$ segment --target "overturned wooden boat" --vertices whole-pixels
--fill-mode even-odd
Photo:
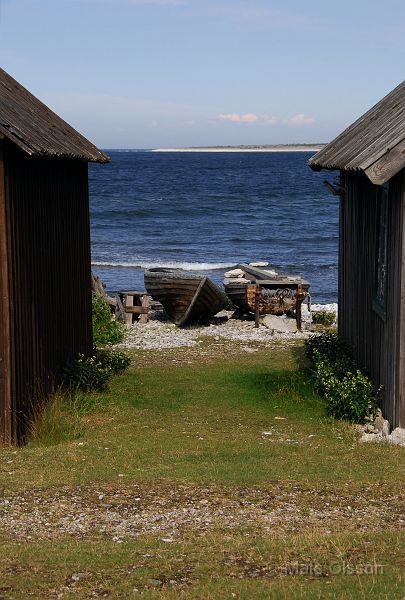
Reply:
[[[213,316],[227,305],[228,300],[223,290],[206,276],[195,275],[179,269],[154,268],[145,271],[144,278],[146,289],[153,299],[160,302],[169,316],[177,325],[182,326],[189,323],[201,322]]]

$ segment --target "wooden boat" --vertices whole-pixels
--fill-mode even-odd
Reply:
[[[266,270],[261,268],[253,267],[245,263],[237,264],[237,268],[241,269],[245,274],[245,276],[241,278],[229,279],[225,279],[224,282],[225,291],[230,301],[236,306],[245,312],[249,312],[249,307],[246,295],[248,285],[257,281],[255,280],[271,279],[274,275],[274,271]]]
[[[182,326],[189,323],[201,322],[216,314],[227,305],[228,300],[224,292],[206,276],[195,275],[179,269],[154,268],[145,271],[144,278],[146,289],[153,299],[160,302],[169,316],[177,325]]]
[[[296,293],[301,287],[306,295],[310,286],[309,282],[299,277],[277,274],[273,271],[255,267],[243,263],[236,266],[246,273],[244,278],[224,280],[225,291],[228,297],[241,311],[246,313],[254,311],[255,297],[253,289],[257,284],[262,290],[259,305],[259,310],[260,314],[281,314],[296,307]]]
[[[234,279],[225,279],[223,283],[224,283],[225,292],[229,299],[232,304],[242,309],[248,309],[246,301],[246,293],[247,287],[252,281],[245,278],[236,278]]]

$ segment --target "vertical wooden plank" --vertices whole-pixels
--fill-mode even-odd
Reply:
[[[401,173],[402,176],[400,196],[402,220],[401,221],[401,248],[400,271],[400,297],[399,332],[399,349],[398,380],[398,427],[405,427],[405,169]]]
[[[0,440],[2,443],[9,444],[16,441],[13,438],[15,427],[12,426],[13,420],[11,397],[10,366],[10,324],[9,301],[8,258],[7,238],[8,238],[7,224],[5,187],[3,153],[3,147],[0,141],[0,321],[0,421]]]
[[[255,312],[255,328],[259,328],[260,324],[260,317],[259,306],[261,294],[261,290],[259,285],[255,285],[255,300],[254,304]]]
[[[124,307],[127,308],[132,308],[134,305],[134,296],[131,294],[124,294]],[[128,325],[132,325],[133,321],[133,313],[129,311],[128,310],[125,317],[127,326]]]
[[[149,313],[149,297],[147,293],[142,297],[142,299],[141,304],[143,308],[147,309]],[[146,324],[148,321],[148,317],[149,319],[148,313],[144,314],[141,314],[139,318],[139,322],[142,324]]]
[[[344,254],[345,236],[344,219],[345,199],[346,191],[345,195],[341,194],[339,202],[339,236],[338,259],[338,313],[337,318],[339,334],[344,337],[343,325],[345,321],[344,308],[344,297],[343,293],[344,285],[345,261]],[[346,183],[344,174],[341,170],[340,175],[340,184],[342,189],[346,189]]]

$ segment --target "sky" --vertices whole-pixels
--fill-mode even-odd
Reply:
[[[224,145],[328,142],[355,119],[403,80],[405,71],[405,2],[401,0],[334,0],[283,0],[0,0],[0,65],[9,73],[87,137],[102,148],[144,148]]]

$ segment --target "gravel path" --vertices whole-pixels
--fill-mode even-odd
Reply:
[[[248,526],[262,535],[307,530],[315,527],[330,531],[345,530],[368,531],[380,527],[404,529],[404,489],[400,487],[377,491],[366,485],[355,490],[345,489],[344,483],[339,489],[326,484],[315,489],[297,482],[277,482],[265,487],[228,489],[217,486],[182,485],[154,482],[150,483],[114,486],[103,484],[53,490],[31,490],[25,494],[4,495],[0,500],[1,531],[3,536],[11,536],[15,539],[54,539],[66,535],[80,538],[98,535],[106,536],[117,542],[147,534],[159,535],[170,544],[189,530],[196,530],[200,536],[217,527],[229,529]]]

